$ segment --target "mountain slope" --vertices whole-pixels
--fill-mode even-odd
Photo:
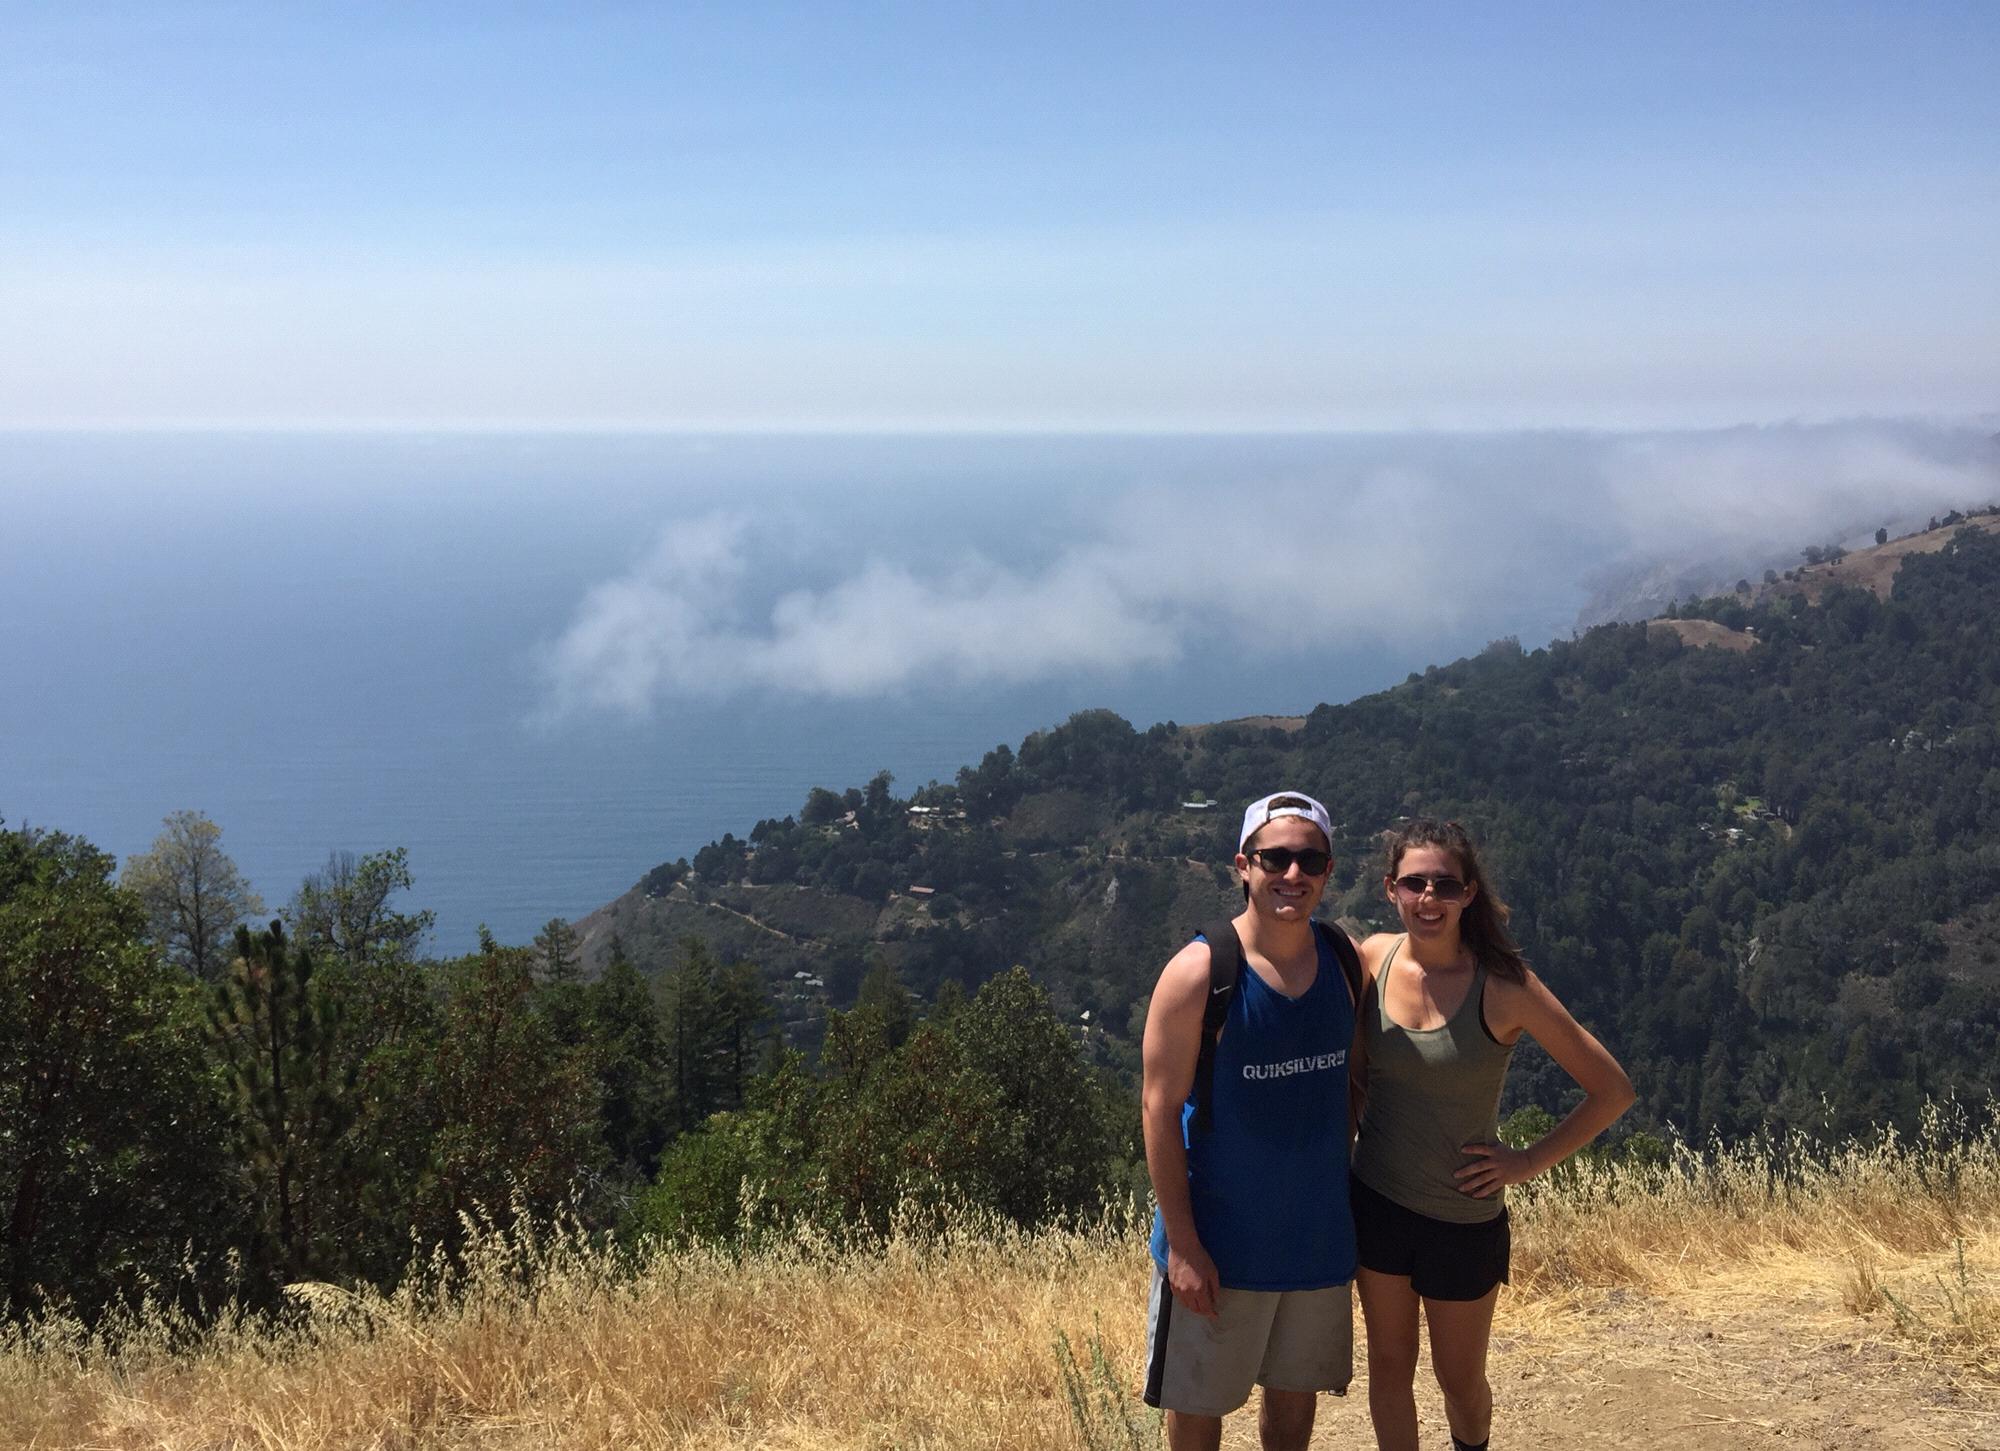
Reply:
[[[809,1042],[827,1005],[844,1005],[870,964],[888,961],[920,996],[1024,962],[1115,1067],[1131,1067],[1135,1019],[1159,965],[1200,919],[1228,907],[1236,803],[1284,784],[1320,794],[1340,822],[1330,902],[1356,931],[1391,921],[1378,889],[1381,834],[1416,812],[1460,817],[1482,838],[1530,960],[1626,1062],[1641,1090],[1641,1120],[1740,1132],[1766,1124],[1819,1128],[1910,1116],[1925,1095],[1988,1096],[2000,1038],[2000,669],[2000,536],[1967,527],[1926,552],[1904,549],[1887,599],[1833,577],[1683,608],[1669,629],[1610,625],[1530,653],[1509,642],[1298,722],[1135,729],[1108,712],[1085,712],[961,772],[957,783],[896,801],[883,780],[842,797],[819,791],[800,818],[766,823],[662,870],[583,924],[600,957],[614,932],[643,967],[664,969],[687,932],[763,965],[786,998],[789,1031]],[[1510,1100],[1560,1108],[1569,1087],[1559,1071],[1530,1051],[1514,1072]],[[1695,638],[1758,642],[1753,649],[1700,648]]]

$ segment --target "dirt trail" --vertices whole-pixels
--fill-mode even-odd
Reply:
[[[1877,1328],[1834,1305],[1808,1298],[1698,1307],[1616,1291],[1583,1308],[1522,1310],[1503,1299],[1489,1367],[1496,1401],[1494,1447],[1663,1448],[1708,1451],[1774,1447],[1879,1451],[2000,1451],[2000,1386],[1954,1386],[1936,1369],[1879,1338]],[[1371,1448],[1364,1372],[1345,1400],[1323,1400],[1313,1448]],[[1419,1371],[1418,1401],[1425,1451],[1451,1445],[1428,1363]],[[1233,1451],[1257,1446],[1252,1416],[1238,1415],[1228,1424],[1224,1444]]]

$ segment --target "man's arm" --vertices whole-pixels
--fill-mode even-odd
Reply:
[[[1191,1312],[1208,1318],[1216,1314],[1217,1272],[1195,1228],[1187,1179],[1187,1162],[1181,1116],[1195,1076],[1209,985],[1209,951],[1206,943],[1194,942],[1183,948],[1164,968],[1150,1003],[1142,1042],[1142,1123],[1148,1170],[1168,1243],[1168,1285],[1177,1300]]]

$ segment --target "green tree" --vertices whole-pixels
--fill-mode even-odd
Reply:
[[[576,980],[581,971],[580,938],[567,920],[558,917],[550,919],[536,936],[533,944],[539,958],[537,969],[542,981],[550,983],[572,982]]]
[[[724,966],[715,979],[715,1009],[717,1015],[720,1097],[726,1107],[741,1107],[758,1057],[763,1028],[772,1013],[759,968],[744,959]]]
[[[453,1244],[466,1217],[479,1212],[503,1220],[516,1204],[533,1214],[550,1214],[604,1162],[598,1093],[587,1048],[564,1044],[538,1009],[531,950],[499,947],[488,936],[475,953],[443,965],[443,1032],[434,1050],[429,1092],[434,1114],[430,1172],[412,1219],[422,1238]]]
[[[331,853],[324,868],[304,879],[287,912],[295,938],[306,948],[354,963],[373,958],[408,959],[414,957],[435,920],[429,909],[408,915],[394,909],[392,899],[413,886],[405,849],[400,847],[360,857],[344,850]]]
[[[1501,1140],[1512,1148],[1523,1148],[1538,1141],[1555,1128],[1557,1120],[1550,1112],[1536,1105],[1528,1105],[1514,1111],[1498,1126]]]
[[[211,1017],[212,1035],[236,1098],[239,1157],[256,1205],[265,1263],[288,1280],[326,1276],[345,1263],[343,1201],[349,1181],[343,1140],[353,1115],[352,1063],[340,1053],[338,1012],[314,980],[314,959],[307,947],[288,943],[280,923],[258,933],[238,928],[235,959],[218,989]]]
[[[543,1011],[558,1038],[568,1045],[578,1045],[592,1035],[588,992],[581,981],[581,958],[579,937],[564,918],[550,919],[533,940],[533,969],[541,985]],[[614,963],[624,961],[622,941],[613,934],[611,958]]]
[[[992,1206],[996,1198],[996,1167],[1015,1158],[1009,1138],[1015,1127],[1003,1110],[1001,1087],[975,1065],[959,1038],[933,1025],[921,1025],[895,1053],[847,1055],[852,1067],[827,1087],[821,1098],[817,1166],[827,1205],[841,1224],[883,1234],[899,1207],[941,1211],[952,1205]]]
[[[225,1108],[201,1054],[201,989],[145,947],[146,913],[136,897],[111,883],[112,858],[77,837],[31,830],[0,831],[0,1257],[0,1313],[21,1313],[53,1298],[87,1314],[149,1281],[200,1294],[226,1290],[220,1259],[241,1228],[241,1202],[229,1196],[223,1153]],[[192,1280],[181,1268],[191,1246],[196,1263]]]
[[[991,1206],[1023,1225],[1036,1225],[1053,1214],[1087,1211],[1101,1201],[1115,1147],[1107,1104],[1075,1036],[1054,1016],[1047,993],[1018,965],[986,982],[963,1009],[952,1015],[945,1029],[963,1048],[969,1067],[994,1083],[998,1094],[985,1144],[986,1168],[992,1177]]]
[[[800,819],[803,824],[809,826],[826,826],[838,823],[845,814],[846,805],[840,796],[824,788],[815,786],[811,788],[801,812]]]
[[[916,1023],[916,1002],[891,962],[877,961],[862,979],[848,1027],[848,1040],[858,1045],[854,1052],[874,1052],[877,1043],[884,1049],[894,1051],[906,1041]]]
[[[962,767],[956,776],[960,797],[968,813],[979,820],[1002,815],[1012,808],[1019,795],[1019,786],[1014,774],[1015,757],[1010,747],[1002,744],[985,754],[977,768]]]
[[[664,1048],[671,1073],[672,1121],[677,1132],[690,1132],[725,1104],[722,1022],[720,1013],[716,963],[703,940],[690,936],[681,941],[681,960],[663,983]]]
[[[639,1196],[632,1222],[636,1231],[673,1242],[735,1243],[750,1231],[780,1218],[768,1181],[778,1166],[759,1141],[760,1119],[726,1112],[713,1115],[698,1131],[680,1136],[662,1155],[655,1181]],[[766,1217],[761,1223],[745,1223],[746,1185],[750,1199]]]
[[[590,1047],[600,1094],[604,1144],[612,1165],[628,1175],[650,1178],[656,1170],[659,1154],[669,1138],[671,1099],[662,1015],[652,990],[622,951],[614,951],[601,976],[586,989]]]
[[[834,1231],[886,1232],[898,1211],[944,1214],[957,1205],[989,1209],[1028,1225],[1100,1205],[1113,1165],[1112,1116],[1080,1049],[1025,971],[1018,968],[987,983],[977,996],[924,1023],[904,1022],[909,1002],[891,974],[880,974],[870,1002],[829,1020],[823,1079],[807,1074],[795,1054],[782,1058],[773,1074],[754,1085],[742,1111],[719,1113],[668,1149],[638,1217],[645,1228],[671,1237],[735,1237],[803,1215]]]
[[[174,963],[202,979],[216,979],[229,962],[229,949],[238,924],[264,911],[264,904],[220,847],[221,828],[200,812],[182,809],[165,818],[163,830],[148,851],[127,858],[120,876],[121,885],[134,892],[145,906],[150,936]]]
[[[314,978],[337,1009],[344,1074],[352,1077],[353,1118],[344,1146],[355,1204],[349,1242],[354,1268],[379,1284],[391,1284],[406,1266],[412,1231],[434,1191],[433,1149],[441,1114],[438,1105],[439,1051],[446,1034],[441,974],[432,967],[378,958],[354,965],[336,960],[319,969]]]

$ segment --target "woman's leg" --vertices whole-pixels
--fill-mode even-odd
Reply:
[[[1361,1267],[1355,1277],[1364,1319],[1367,1348],[1369,1406],[1380,1451],[1418,1451],[1418,1430],[1413,1388],[1418,1349],[1419,1299],[1407,1276],[1393,1276]]]
[[[1451,1432],[1460,1441],[1477,1447],[1488,1439],[1492,1412],[1491,1388],[1485,1373],[1492,1321],[1499,1288],[1497,1284],[1477,1301],[1458,1301],[1423,1298],[1423,1313],[1428,1326],[1434,1371],[1443,1393]]]

